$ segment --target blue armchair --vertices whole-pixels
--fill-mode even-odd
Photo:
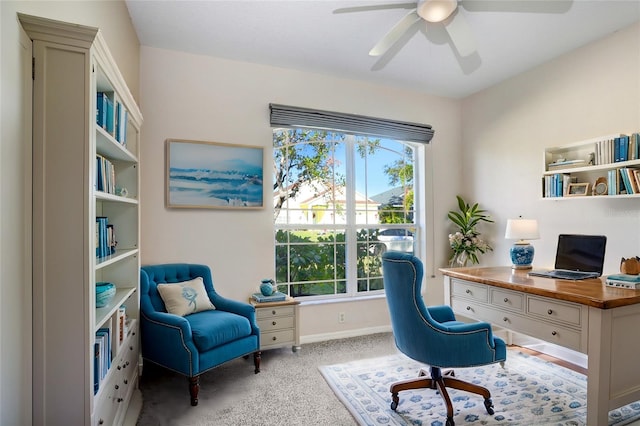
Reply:
[[[140,301],[141,311],[141,332],[142,354],[144,359],[184,375],[188,378],[192,406],[198,405],[199,375],[233,359],[253,354],[255,373],[260,371],[260,354],[259,329],[256,322],[254,307],[249,304],[224,298],[214,290],[210,268],[204,265],[184,264],[163,264],[143,266],[140,273],[141,287]],[[158,284],[170,284],[188,281],[202,276],[206,293],[216,309],[203,311],[181,316],[168,313],[164,302],[158,290]]]
[[[482,322],[468,323],[457,321],[451,308],[445,305],[426,307],[421,294],[423,274],[423,266],[420,260],[411,254],[389,251],[382,255],[384,285],[396,346],[403,353],[409,357],[430,366],[430,375],[425,371],[421,370],[417,378],[391,384],[390,390],[392,397],[391,409],[395,411],[399,403],[399,391],[424,388],[437,389],[447,405],[447,426],[454,426],[453,407],[446,386],[484,396],[484,406],[489,414],[494,414],[490,391],[484,387],[454,378],[452,370],[443,374],[441,368],[460,368],[480,366],[499,362],[503,363],[506,359],[506,346],[504,341],[493,336],[490,324]]]

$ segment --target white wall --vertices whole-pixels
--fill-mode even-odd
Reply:
[[[0,66],[0,191],[0,320],[0,425],[22,426],[31,424],[31,210],[31,192],[30,181],[31,171],[30,104],[25,94],[31,87],[30,66],[25,72],[21,66],[21,53],[29,43],[21,41],[17,12],[100,28],[134,95],[138,97],[139,59],[139,44],[123,1],[68,2],[46,1],[0,1],[0,39],[2,56]]]
[[[620,257],[640,255],[640,199],[609,199],[603,197],[556,201],[541,200],[541,174],[543,170],[543,152],[546,147],[558,146],[615,133],[640,132],[640,24],[635,25],[468,98],[463,101],[463,171],[467,194],[488,210],[496,220],[495,226],[485,228],[495,247],[494,252],[482,259],[486,265],[509,265],[509,247],[514,242],[504,240],[506,220],[520,216],[538,219],[542,239],[531,242],[536,249],[534,267],[553,267],[558,233],[605,234],[608,238],[605,262],[605,273],[618,273]]]
[[[443,159],[458,157],[460,136],[460,102],[354,81],[314,74],[152,48],[142,46],[141,55],[141,106],[145,119],[141,151],[142,196],[142,264],[169,262],[205,263],[212,268],[216,287],[223,295],[244,301],[256,289],[262,277],[274,277],[273,216],[267,195],[265,209],[246,211],[165,209],[165,139],[174,138],[265,146],[265,165],[267,172],[265,191],[269,194],[272,131],[269,125],[269,102],[352,113],[432,124],[435,131],[432,148],[438,183],[447,182],[447,187],[435,194],[437,222],[444,222],[447,207],[443,201],[451,197],[450,192],[459,180],[458,165],[447,165]],[[389,326],[385,300],[374,300],[327,305],[302,306],[301,334],[305,336],[347,333],[351,330]],[[442,301],[442,285],[439,277],[430,288],[438,301]],[[445,253],[439,252],[435,259],[438,267],[446,263]],[[338,324],[338,313],[347,312],[345,324]],[[446,234],[437,234],[436,244],[442,246]]]

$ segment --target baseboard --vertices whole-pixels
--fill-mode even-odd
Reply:
[[[379,333],[391,332],[391,325],[382,326],[348,330],[335,332],[318,334],[303,336],[300,337],[301,344],[306,344],[339,339],[349,338]]]
[[[126,414],[124,419],[123,426],[135,426],[139,417],[140,413],[142,409],[143,402],[142,395],[140,390],[136,388],[133,392]]]

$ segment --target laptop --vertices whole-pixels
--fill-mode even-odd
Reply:
[[[602,275],[605,254],[606,240],[606,236],[567,234],[559,234],[558,239],[554,270],[534,270],[529,272],[529,275],[558,279],[579,280],[591,278],[596,278]]]

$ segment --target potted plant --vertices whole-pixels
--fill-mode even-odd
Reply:
[[[456,232],[449,235],[449,242],[453,252],[449,260],[449,265],[453,267],[460,266],[466,266],[469,260],[473,264],[479,264],[478,255],[493,250],[490,245],[480,238],[480,233],[476,230],[476,226],[481,222],[486,222],[493,223],[494,221],[486,214],[486,210],[480,209],[478,203],[471,205],[465,202],[462,197],[456,196],[458,203],[458,210],[453,210],[448,213],[448,218],[459,228]]]

